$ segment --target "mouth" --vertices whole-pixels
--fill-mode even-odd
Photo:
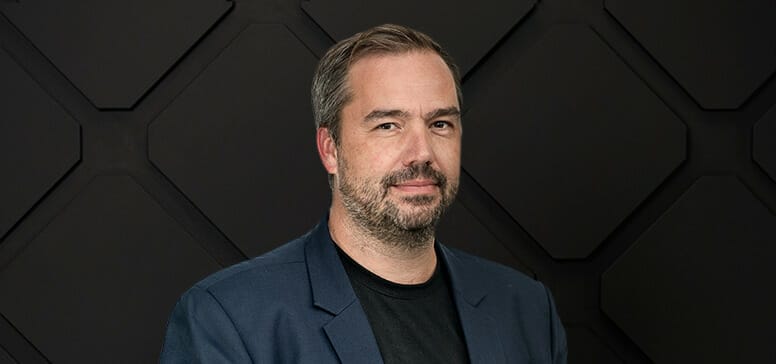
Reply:
[[[439,183],[433,180],[429,179],[413,179],[415,180],[404,181],[396,184],[392,184],[391,187],[397,190],[402,192],[418,194],[432,193],[436,191],[439,187]]]
[[[405,198],[418,198],[422,197],[426,199],[432,198],[443,193],[447,183],[447,179],[445,175],[431,167],[429,163],[417,163],[407,168],[393,172],[383,178],[382,183],[386,194],[391,191]]]

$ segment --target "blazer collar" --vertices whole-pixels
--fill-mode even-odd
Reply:
[[[323,328],[341,361],[345,363],[359,362],[382,363],[382,359],[373,333],[363,309],[358,301],[329,233],[327,215],[310,233],[305,245],[305,255],[312,292],[314,305],[334,316]],[[456,253],[443,245],[438,244],[439,259],[444,261],[450,278],[452,291],[467,345],[467,349],[472,363],[505,363],[503,347],[499,337],[496,320],[479,307],[488,292],[481,281],[486,278],[473,264],[464,262]]]
[[[357,299],[352,287],[350,281],[339,257],[329,232],[327,216],[310,233],[305,245],[305,257],[312,289],[314,305],[336,316]]]
[[[313,293],[314,305],[336,315],[357,299],[350,282],[338,255],[333,241],[329,233],[327,217],[312,230],[305,246],[305,255]],[[450,277],[453,290],[462,296],[469,305],[476,307],[487,294],[486,289],[482,283],[482,274],[472,268],[471,264],[465,264],[452,250],[439,243],[437,251],[442,253],[438,258],[443,260],[446,266]]]
[[[438,244],[439,258],[444,260],[450,278],[452,291],[467,345],[471,363],[505,363],[506,359],[499,332],[497,321],[481,306],[488,293],[486,286],[483,281],[489,279],[476,267],[479,265],[465,262],[464,259],[471,259],[458,257],[455,252],[443,245]]]
[[[441,244],[437,243],[438,247],[437,251],[441,253],[439,258],[443,260],[447,268],[451,281],[452,289],[463,297],[468,304],[474,307],[478,306],[481,301],[487,294],[487,290],[482,280],[488,278],[482,276],[482,272],[477,270],[470,264],[466,264],[449,248]]]
[[[356,297],[347,274],[338,255],[328,229],[328,218],[324,218],[311,232],[305,244],[305,256],[311,286],[314,305],[334,316],[331,320],[324,324],[323,329],[336,353],[342,363],[383,363],[380,351],[366,315]]]

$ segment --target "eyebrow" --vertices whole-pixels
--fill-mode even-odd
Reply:
[[[405,119],[410,117],[410,113],[406,111],[396,109],[390,110],[377,109],[370,112],[364,119],[365,122],[374,121],[372,120],[387,118],[394,118]]]
[[[394,109],[387,110],[381,109],[377,109],[372,111],[364,117],[364,121],[367,122],[384,118],[392,118],[407,119],[411,116],[410,112],[404,110]],[[458,117],[460,116],[460,112],[457,107],[451,106],[451,107],[436,109],[423,115],[423,119],[428,121],[436,118],[452,116]]]
[[[428,121],[438,118],[445,117],[455,116],[456,117],[460,117],[460,112],[457,107],[449,107],[437,109],[425,114],[423,118]]]

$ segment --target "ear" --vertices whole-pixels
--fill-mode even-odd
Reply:
[[[316,141],[318,153],[324,167],[329,174],[337,174],[338,167],[337,164],[337,151],[335,143],[330,133],[328,128],[322,127],[318,127],[316,134]]]

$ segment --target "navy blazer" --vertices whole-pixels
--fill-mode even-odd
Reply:
[[[169,320],[160,363],[382,363],[380,352],[366,316],[354,292],[329,234],[327,223],[325,219],[309,233],[268,253],[220,271],[199,282],[185,293],[175,307]],[[472,363],[566,363],[566,338],[549,292],[542,284],[510,268],[440,245],[439,250],[448,270],[455,302]]]

